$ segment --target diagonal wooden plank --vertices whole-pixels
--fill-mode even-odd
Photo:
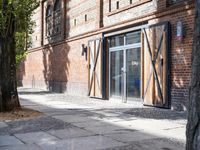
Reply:
[[[150,74],[147,81],[147,86],[146,86],[143,98],[145,98],[146,95],[150,84],[151,78],[153,74],[152,67],[150,73]]]
[[[154,61],[156,61],[161,50],[161,48],[163,41],[164,37],[163,32],[162,34],[159,44],[157,53]],[[163,31],[164,31],[164,34],[166,30],[166,26],[165,26]]]
[[[157,72],[155,66],[155,62],[156,61],[152,60],[152,56],[151,49],[148,37],[145,29],[143,29],[143,30],[145,34],[145,38],[147,43],[148,49],[147,47],[151,61],[151,65],[153,69],[154,78],[155,78],[159,93],[159,94],[161,97],[161,98],[163,102],[163,97],[161,87],[159,81]],[[150,84],[146,85],[149,86],[149,85]],[[145,94],[144,97],[146,96]],[[148,88],[147,89],[148,91]]]
[[[96,69],[95,68],[95,72],[94,72],[96,76],[95,80],[96,80],[99,88],[101,88],[100,85],[100,80],[99,82],[100,78],[97,72],[96,73]],[[100,48],[100,42],[102,41],[98,40],[98,44],[97,51],[98,51],[102,50]],[[99,53],[100,53],[100,52],[99,51]]]
[[[145,34],[145,38],[147,43],[148,49],[148,51],[150,55],[151,61],[152,59],[152,54],[150,45],[148,37],[146,31],[146,29],[143,29],[143,30]]]
[[[93,74],[94,62],[94,57],[95,57],[94,53],[95,55],[94,50],[94,45],[95,45],[94,41],[90,41],[89,43],[89,47],[90,51],[89,50],[90,54],[89,52],[90,59],[89,62],[90,60],[89,65],[89,78],[90,76],[89,81],[88,86],[89,84],[88,88],[89,86],[88,90],[89,88],[91,92],[93,85],[92,84],[94,80]]]
[[[95,72],[97,64],[98,58],[100,51],[100,45],[101,41],[100,43],[101,40],[99,40],[99,43],[97,51],[97,55],[95,59],[94,67],[92,72],[92,76],[89,89],[88,95],[90,96],[91,91],[92,87],[92,83],[94,79]]]
[[[150,60],[152,61],[152,55],[149,41],[146,31],[146,29],[143,29],[144,35],[146,36],[144,36],[147,44],[150,56]],[[151,66],[151,72],[148,78],[147,83],[144,94],[143,98],[144,96],[144,99],[146,95],[149,87],[151,78],[153,73],[152,68]]]

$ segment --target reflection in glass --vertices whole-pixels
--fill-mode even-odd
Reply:
[[[122,71],[124,58],[123,56],[123,52],[122,50],[120,51],[111,52],[110,63],[110,91],[111,97],[114,96],[122,96],[123,88],[123,83],[124,85],[123,79],[123,75]]]
[[[127,97],[129,98],[133,97],[138,98],[140,97],[140,88],[141,80],[140,82],[141,72],[141,63],[140,58],[141,60],[140,53],[140,48],[136,48],[132,49],[128,49],[126,52],[127,59],[126,60],[126,68],[127,72],[126,87],[127,90],[126,91]]]
[[[113,97],[117,97],[124,100],[127,99],[137,100],[137,98],[140,98],[141,88],[141,54],[140,45],[139,45],[141,41],[141,31],[135,31],[137,32],[133,32],[115,36],[109,38],[110,46],[110,48],[112,48],[110,52],[110,96]]]
[[[120,35],[112,37],[110,39],[110,47],[112,47],[123,46],[124,44],[124,35]]]
[[[140,34],[142,33],[140,31],[128,33],[124,36],[126,36],[126,45],[138,43],[142,42],[141,41]]]

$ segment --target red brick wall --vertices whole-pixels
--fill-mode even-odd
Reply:
[[[66,28],[68,37],[70,37],[78,35],[82,33],[85,33],[96,29],[96,19],[98,14],[97,9],[98,11],[97,4],[98,4],[96,0],[82,0],[76,1],[70,0],[72,1],[67,1],[67,16],[66,21],[67,23]],[[85,21],[85,15],[87,15],[87,21]],[[76,25],[74,24],[74,20],[76,20]]]
[[[170,75],[171,81],[171,98],[172,108],[177,110],[184,110],[187,108],[188,98],[189,90],[188,92],[190,79],[191,66],[191,62],[192,44],[193,40],[194,16],[194,10],[189,8],[186,12],[185,10],[174,14],[170,14],[170,16],[164,16],[160,18],[154,19],[156,20],[152,20],[148,23],[160,22],[165,21],[169,21],[171,25],[171,58],[170,56],[171,62],[171,66],[170,64],[171,70]],[[176,31],[177,21],[182,21],[184,26],[185,32],[185,36],[182,42],[178,41],[176,38]]]
[[[191,68],[191,61],[192,47],[193,41],[194,15],[194,11],[186,11],[188,12],[183,12],[178,15],[173,14],[170,20],[170,21],[172,25],[172,38],[171,65],[171,85],[172,83],[171,89],[171,93],[172,105],[177,108],[174,109],[181,109],[187,107],[188,98],[189,90],[188,92],[189,87]],[[182,20],[184,25],[185,31],[185,37],[183,41],[184,42],[181,42],[177,41],[176,37],[174,36],[176,32],[176,26],[177,20]]]
[[[41,33],[42,24],[41,19],[41,6],[36,9],[32,18],[35,22],[35,25],[33,27],[33,33],[31,37],[32,43],[32,48],[36,48],[41,46],[41,36],[42,38]]]
[[[87,41],[95,38],[100,37],[100,35],[97,35],[86,38],[82,38],[79,40],[71,41],[56,45],[48,46],[42,49],[38,49],[29,53],[21,68],[22,78],[22,85],[35,88],[48,89],[55,92],[66,92],[70,94],[87,95],[88,87],[88,61],[85,56],[80,55],[82,52],[81,45],[84,44],[87,46]]]
[[[34,82],[34,86],[41,87],[47,87],[53,90],[62,92],[65,91],[72,94],[76,94],[87,95],[88,79],[88,73],[87,62],[84,56],[81,56],[81,44],[87,44],[87,41],[96,37],[101,37],[101,33],[128,26],[135,26],[139,23],[144,23],[153,24],[165,21],[169,21],[172,27],[171,36],[171,94],[171,99],[172,109],[177,109],[181,110],[186,108],[188,101],[188,90],[191,67],[191,58],[194,17],[194,4],[185,2],[171,6],[167,6],[166,0],[154,1],[156,0],[140,0],[142,1],[133,0],[133,4],[129,5],[126,0],[120,0],[119,10],[114,9],[116,1],[112,1],[112,11],[109,13],[109,0],[88,0],[74,1],[67,1],[66,8],[66,28],[63,28],[67,34],[66,39],[61,42],[61,44],[57,43],[57,47],[52,45],[48,47],[48,42],[44,42],[44,48],[32,49],[26,59],[24,67],[23,84],[31,86]],[[183,22],[186,33],[183,42],[176,41],[176,23],[181,20]],[[77,25],[73,27],[74,19],[77,19]],[[39,17],[41,15],[39,11],[35,15]],[[41,37],[41,33],[33,34],[33,36],[37,35]],[[85,21],[85,15],[87,15],[88,21]],[[140,2],[140,4],[135,6],[136,2]],[[44,10],[46,5],[44,4]]]

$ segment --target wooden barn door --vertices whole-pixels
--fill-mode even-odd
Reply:
[[[169,88],[169,56],[168,58],[169,50],[169,27],[168,23],[164,23],[162,24],[154,25],[144,29],[142,29],[142,36],[141,34],[142,42],[142,60],[143,64],[142,77],[143,84],[142,93],[144,101],[144,105],[148,105],[160,107],[169,108],[169,98],[168,94]]]
[[[88,48],[89,46],[89,54],[88,52],[89,63],[88,76],[89,74],[88,81],[89,81],[88,86],[89,86],[88,89],[89,89],[88,94],[90,97],[101,98],[102,98],[102,46],[101,39],[97,39],[89,41]]]

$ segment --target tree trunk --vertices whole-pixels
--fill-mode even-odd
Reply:
[[[193,45],[192,60],[192,70],[190,88],[189,99],[188,118],[187,129],[186,133],[187,139],[186,146],[186,150],[200,150],[200,0],[195,0],[195,8],[196,6],[195,13],[195,21]]]
[[[19,107],[20,107],[17,90],[16,73],[16,68],[15,49],[15,41],[14,36],[11,35],[4,38],[0,38],[0,112],[10,111]]]

